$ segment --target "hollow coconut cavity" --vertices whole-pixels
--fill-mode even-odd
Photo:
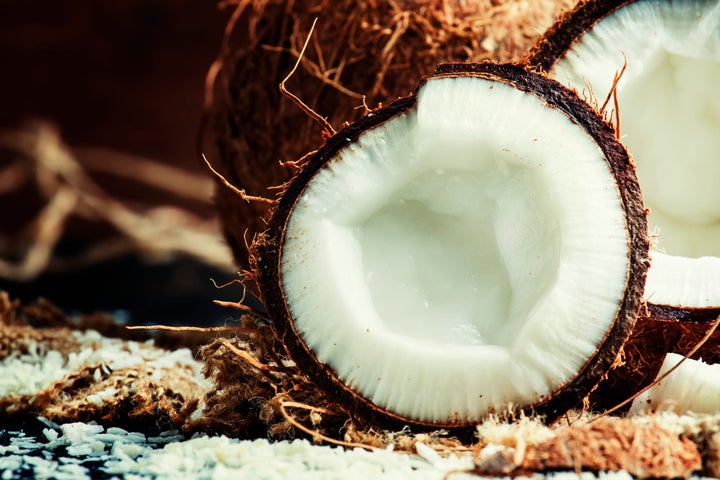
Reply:
[[[720,96],[717,91],[720,80],[720,2],[698,0],[676,1],[639,0],[635,1],[586,1],[558,21],[540,40],[528,55],[528,62],[566,85],[603,102],[611,92],[615,75],[627,66],[616,86],[622,139],[636,163],[645,202],[650,209],[649,228],[657,234],[645,291],[646,299],[652,306],[650,314],[670,318],[681,314],[671,312],[672,308],[713,310],[712,318],[720,312]]]
[[[367,115],[329,139],[285,191],[258,251],[259,284],[270,316],[294,359],[330,396],[376,422],[456,426],[467,425],[491,413],[530,408],[554,418],[574,406],[595,386],[614,360],[635,321],[647,264],[646,218],[633,168],[611,129],[586,104],[556,82],[514,66],[491,64],[442,66],[409,97]]]

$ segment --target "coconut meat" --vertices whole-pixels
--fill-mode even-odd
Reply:
[[[650,210],[650,230],[657,234],[646,294],[648,301],[674,305],[720,305],[720,271],[717,260],[701,257],[720,257],[720,96],[717,91],[720,80],[720,4],[715,1],[692,1],[674,2],[639,0],[624,7],[602,20],[582,36],[552,70],[550,75],[602,103],[610,92],[614,75],[621,70],[626,57],[627,68],[618,85],[622,138],[635,162],[645,202]],[[677,288],[678,272],[692,281],[687,286]],[[669,261],[666,255],[689,258]]]
[[[626,285],[629,256],[625,219],[617,186],[599,146],[577,124],[533,94],[522,92],[502,83],[476,78],[449,77],[428,80],[419,92],[416,107],[365,132],[346,146],[307,184],[288,221],[281,259],[281,280],[295,328],[320,362],[329,365],[346,384],[380,407],[414,419],[444,423],[477,419],[493,410],[502,410],[510,404],[534,404],[574,378],[604,339],[615,318]]]

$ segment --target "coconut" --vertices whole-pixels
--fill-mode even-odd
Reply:
[[[646,216],[633,166],[611,128],[585,102],[556,82],[512,64],[444,64],[410,96],[367,114],[328,139],[287,187],[262,238],[256,244],[256,269],[261,295],[275,329],[298,366],[333,399],[372,423],[396,428],[406,424],[450,428],[468,426],[491,413],[503,414],[533,411],[551,420],[577,405],[593,389],[614,362],[635,321],[645,280],[648,246]]]
[[[591,1],[584,2],[558,20],[538,41],[526,57],[529,64],[601,104],[613,105],[617,129],[636,164],[645,202],[650,210],[649,220],[655,239],[645,293],[647,319],[640,322],[635,336],[646,335],[628,345],[627,367],[619,375],[630,377],[625,388],[614,388],[627,395],[650,382],[655,376],[667,352],[687,353],[688,338],[700,339],[720,312],[720,187],[720,101],[716,91],[720,75],[720,2],[708,0],[661,2],[649,0]],[[675,333],[680,331],[686,332],[680,339]]]
[[[366,1],[362,2],[307,0],[289,2],[278,0],[252,0],[240,2],[228,26],[228,31],[218,62],[211,71],[210,79],[215,78],[214,88],[208,91],[208,103],[211,107],[204,149],[213,165],[233,184],[251,195],[275,198],[273,187],[288,181],[295,173],[292,163],[323,144],[323,129],[291,101],[281,95],[277,85],[291,71],[314,20],[317,24],[299,69],[287,82],[287,88],[336,128],[363,115],[366,106],[375,107],[411,93],[420,77],[430,73],[441,62],[460,61],[473,62],[490,58],[501,61],[520,57],[540,32],[550,25],[560,10],[574,4],[575,0],[505,1],[476,0]],[[247,267],[247,246],[255,235],[266,227],[268,203],[246,202],[220,184],[216,198],[225,233],[239,265]]]

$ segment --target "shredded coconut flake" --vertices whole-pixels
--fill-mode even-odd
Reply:
[[[443,480],[452,471],[451,480],[478,479],[476,475],[470,473],[474,466],[472,454],[441,455],[424,443],[416,443],[417,455],[397,453],[390,449],[370,451],[313,445],[306,440],[284,441],[273,443],[266,440],[242,441],[222,436],[216,437],[200,436],[184,441],[177,431],[167,431],[155,437],[146,438],[143,434],[114,427],[107,428],[91,423],[75,423],[56,425],[44,420],[47,427],[42,431],[47,443],[19,432],[11,432],[11,446],[0,446],[0,480],[19,478],[89,479],[102,475],[114,478],[138,479],[151,478],[155,480],[185,478],[216,480],[243,478],[278,480],[289,478],[303,480],[366,479]],[[566,472],[533,475],[534,479],[551,478],[558,480],[631,480],[631,475],[622,471],[601,474]],[[507,447],[494,445],[491,450],[496,451]]]

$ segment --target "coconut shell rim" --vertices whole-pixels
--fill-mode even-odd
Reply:
[[[536,41],[528,50],[523,59],[523,63],[532,69],[544,73],[549,73],[555,64],[573,45],[583,34],[592,29],[596,23],[626,6],[639,0],[586,0],[580,2],[572,9],[561,15]]]

